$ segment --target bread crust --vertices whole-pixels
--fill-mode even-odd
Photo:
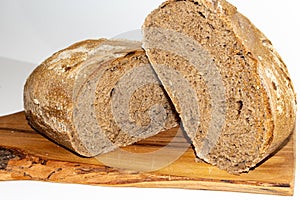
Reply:
[[[93,50],[106,40],[104,39],[97,40],[91,40],[81,41],[55,53],[43,62],[31,73],[26,82],[24,88],[24,103],[25,113],[30,125],[50,139],[76,152],[86,151],[76,147],[74,139],[72,139],[73,131],[74,127],[72,122],[71,113],[73,109],[72,100],[72,93],[76,75],[77,71],[88,57],[88,52]]]

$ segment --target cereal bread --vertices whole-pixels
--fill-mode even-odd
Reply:
[[[277,149],[290,135],[295,127],[296,99],[292,83],[286,66],[266,36],[253,25],[246,17],[239,13],[235,7],[224,0],[169,0],[148,15],[143,26],[143,46],[153,67],[174,105],[182,121],[184,129],[192,141],[197,157],[231,173],[239,173],[248,171]]]
[[[121,40],[98,39],[79,42],[54,54],[37,67],[29,77],[24,87],[24,104],[26,117],[31,125],[37,130],[55,142],[83,156],[91,157],[111,151],[119,147],[128,145],[155,134],[161,131],[178,125],[178,117],[173,107],[150,65],[140,42]]]

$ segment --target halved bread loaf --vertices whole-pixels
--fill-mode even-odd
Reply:
[[[121,146],[125,146],[151,136],[161,131],[178,125],[178,117],[149,63],[145,53],[141,48],[141,42],[99,39],[82,41],[56,53],[37,67],[27,80],[24,90],[24,102],[25,112],[30,124],[36,129],[58,143],[84,156],[94,156],[111,151]]]
[[[244,172],[255,166],[275,150],[289,137],[295,126],[296,100],[292,83],[287,68],[269,40],[245,17],[237,11],[235,7],[223,0],[171,0],[164,3],[147,17],[143,26],[144,39],[143,44],[151,64],[165,88],[181,118],[185,130],[193,142],[197,156],[207,162],[232,173]]]

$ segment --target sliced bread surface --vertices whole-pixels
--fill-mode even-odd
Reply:
[[[246,17],[239,13],[233,5],[223,0],[169,0],[148,15],[143,26],[143,45],[150,62],[171,99],[182,121],[184,129],[191,139],[198,157],[231,173],[239,173],[248,171],[277,149],[290,135],[295,127],[296,109],[296,99],[294,89],[286,66],[266,36],[253,25]]]

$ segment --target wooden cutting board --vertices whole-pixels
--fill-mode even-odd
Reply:
[[[97,158],[83,158],[55,144],[36,132],[28,125],[23,112],[0,117],[0,181],[19,180],[31,180],[52,182],[67,183],[85,184],[105,186],[111,186],[171,188],[214,190],[256,193],[280,195],[293,195],[294,186],[295,164],[295,132],[286,142],[281,149],[264,161],[255,169],[247,173],[239,175],[233,175],[228,173],[208,164],[201,162],[195,162],[195,157],[192,147],[188,148],[179,159],[164,168],[148,172],[141,172],[134,170],[106,166]],[[138,143],[122,149],[127,152],[140,153],[149,152],[153,152],[167,145],[172,139],[177,138],[175,143],[169,147],[171,153],[174,149],[183,148],[186,144],[185,138],[183,134],[180,135],[176,134],[179,128],[174,128]],[[127,162],[134,165],[134,160]],[[107,158],[114,155],[106,154]]]

